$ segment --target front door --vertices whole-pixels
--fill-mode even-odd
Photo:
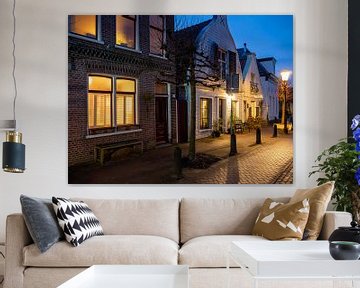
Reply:
[[[166,97],[156,97],[156,105],[155,109],[156,117],[156,142],[160,144],[160,143],[164,143],[168,142],[168,98]]]

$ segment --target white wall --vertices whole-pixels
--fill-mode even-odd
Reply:
[[[251,197],[284,196],[292,194],[296,188],[314,185],[314,179],[308,179],[308,173],[315,158],[322,149],[346,135],[346,111],[347,33],[347,0],[225,0],[220,2],[216,0],[168,0],[164,1],[158,0],[106,0],[98,1],[84,0],[80,1],[66,0],[59,1],[47,0],[18,0],[17,11],[17,44],[18,116],[19,127],[22,132],[27,151],[27,171],[22,175],[9,174],[0,172],[0,242],[5,240],[5,215],[20,210],[19,197],[21,193],[41,197],[59,195],[67,197],[122,198],[229,197]],[[67,185],[67,15],[84,13],[104,14],[192,14],[196,13],[219,14],[294,14],[295,28],[295,82],[296,133],[295,140],[295,185],[231,185],[207,186],[133,185]],[[11,33],[12,29],[11,0],[0,0],[0,119],[11,119],[11,103],[13,92],[11,73]],[[0,133],[0,140],[4,140],[4,134]]]

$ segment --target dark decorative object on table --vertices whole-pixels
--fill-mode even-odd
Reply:
[[[336,260],[358,260],[360,256],[360,244],[356,242],[338,241],[332,241],[329,246],[329,250],[332,257]]]
[[[332,241],[345,241],[356,242],[360,244],[360,227],[356,221],[353,221],[349,224],[352,226],[348,227],[344,226],[337,229],[330,235],[329,239],[330,243]]]

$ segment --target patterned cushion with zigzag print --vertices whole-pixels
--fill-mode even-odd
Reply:
[[[96,217],[88,205],[83,202],[77,202],[69,200],[64,198],[52,197],[52,201],[55,212],[60,226],[63,230],[67,241],[75,246],[79,246],[83,242],[88,239],[94,236],[100,235],[104,235],[103,230],[98,219]]]

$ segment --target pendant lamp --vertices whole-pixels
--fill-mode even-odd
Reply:
[[[15,12],[16,4],[16,0],[13,0],[13,7],[12,11],[13,21],[12,49],[13,65],[12,74],[14,86],[13,113],[13,120],[6,120],[0,121],[0,130],[6,131],[6,139],[3,143],[2,168],[5,172],[16,173],[23,173],[25,169],[25,146],[22,142],[22,133],[17,131],[16,120],[16,108],[17,90],[17,86],[15,74],[16,64],[15,50],[16,20]]]

